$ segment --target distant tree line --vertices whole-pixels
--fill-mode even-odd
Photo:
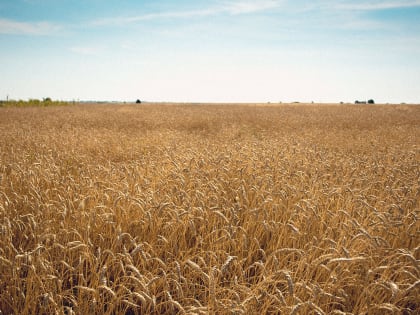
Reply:
[[[58,106],[65,106],[73,104],[73,102],[61,101],[53,100],[49,97],[45,97],[42,101],[37,99],[30,99],[26,101],[22,100],[8,100],[4,101],[4,100],[0,101],[0,107],[37,107]]]
[[[356,100],[355,103],[356,104],[375,104],[374,100],[373,99],[369,99],[366,103],[366,101],[360,101]]]

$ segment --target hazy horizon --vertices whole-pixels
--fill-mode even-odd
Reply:
[[[157,102],[301,102],[334,103],[373,99],[378,103],[420,103],[420,0],[371,1],[339,1],[321,0],[309,1],[265,0],[257,1],[235,0],[220,1],[186,0],[177,1],[161,0],[152,1],[46,0],[5,0],[0,2],[0,99],[23,99],[48,97],[65,100],[132,101],[138,99]]]

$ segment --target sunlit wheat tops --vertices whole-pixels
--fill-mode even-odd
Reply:
[[[420,189],[420,106],[340,106],[296,105],[292,106],[142,105],[82,105],[41,108],[0,108],[0,313],[5,314],[418,314],[420,307]]]

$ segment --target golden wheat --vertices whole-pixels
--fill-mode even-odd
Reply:
[[[0,108],[0,313],[7,314],[330,314],[417,314],[420,308],[420,106],[269,105],[140,105],[86,105],[40,108]]]

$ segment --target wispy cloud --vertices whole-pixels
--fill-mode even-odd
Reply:
[[[0,33],[3,34],[26,35],[35,35],[39,36],[44,35],[50,35],[57,32],[62,28],[59,25],[47,22],[22,22],[9,19],[0,19]]]
[[[99,47],[89,46],[75,46],[70,48],[71,51],[77,54],[91,56],[98,55],[101,50]]]
[[[264,11],[275,8],[280,6],[283,1],[273,0],[255,1],[238,0],[240,1],[231,1],[225,3],[221,10],[233,15],[240,14],[248,14],[257,12]]]
[[[326,11],[332,14],[331,23],[335,29],[352,30],[360,30],[361,32],[378,31],[384,36],[389,37],[395,35],[395,31],[402,27],[400,23],[391,21],[386,21],[377,17],[375,17],[369,14],[370,12],[388,10],[420,7],[420,0],[393,0],[377,1],[373,0],[369,1],[360,1],[360,2],[345,0],[346,1],[341,1],[331,6],[325,7]],[[378,32],[376,36],[380,36]],[[362,35],[363,33],[358,34]]]
[[[353,3],[355,2],[341,3],[336,5],[336,8],[340,9],[349,10],[370,11],[375,10],[379,10],[394,9],[403,8],[420,7],[420,0],[405,0],[403,1],[372,1],[364,3]]]
[[[201,17],[212,16],[222,14],[235,15],[250,14],[276,8],[279,7],[283,0],[264,0],[258,1],[239,0],[235,1],[227,1],[223,2],[218,5],[201,9],[193,10],[170,11],[129,16],[111,17],[97,20],[92,23],[94,25],[120,25],[150,20],[163,19],[183,19]]]
[[[203,10],[178,11],[155,13],[145,14],[133,16],[125,16],[105,18],[93,21],[92,25],[113,25],[126,24],[138,22],[143,21],[161,19],[178,19],[187,18],[208,16],[213,15],[217,13],[217,11],[213,9],[207,9]]]

